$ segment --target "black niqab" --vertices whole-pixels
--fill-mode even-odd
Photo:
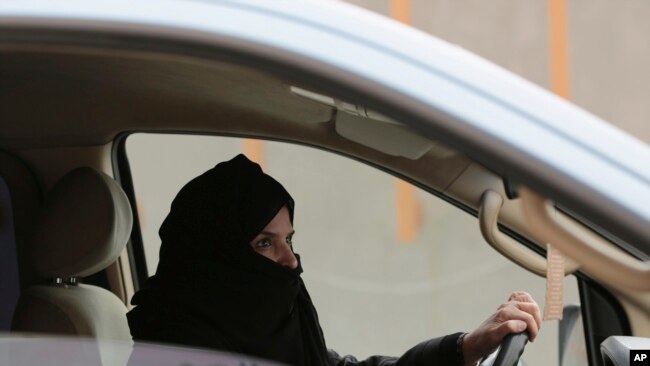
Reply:
[[[226,345],[227,351],[234,351],[294,365],[323,366],[327,364],[327,350],[316,312],[300,275],[302,268],[291,269],[280,265],[254,252],[250,245],[251,240],[267,225],[283,206],[287,206],[292,222],[294,203],[290,195],[281,185],[243,155],[239,155],[229,161],[221,163],[185,185],[173,201],[170,212],[160,228],[161,245],[160,259],[156,273],[132,299],[132,304],[137,306],[128,316],[133,336],[138,341],[139,327],[146,327],[147,312],[155,312],[157,308],[168,307],[199,320],[222,338],[220,343]]]

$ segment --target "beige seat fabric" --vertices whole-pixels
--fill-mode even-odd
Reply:
[[[112,293],[96,286],[77,284],[76,280],[105,268],[116,260],[126,245],[132,226],[131,209],[125,194],[113,179],[90,168],[78,168],[65,175],[46,196],[36,226],[31,256],[35,270],[48,284],[33,286],[22,293],[15,311],[12,326],[13,331],[81,335],[107,339],[132,340],[126,320],[126,306]]]

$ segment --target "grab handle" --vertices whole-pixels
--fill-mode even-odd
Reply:
[[[504,201],[502,196],[494,190],[488,190],[483,193],[479,210],[479,217],[480,229],[483,236],[487,243],[500,253],[512,261],[526,269],[540,276],[545,277],[547,272],[547,266],[546,259],[504,234],[498,228],[498,217]],[[573,273],[579,268],[578,264],[566,257],[565,266],[565,275]]]

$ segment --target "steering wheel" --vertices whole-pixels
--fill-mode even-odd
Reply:
[[[518,365],[520,357],[529,338],[528,333],[526,331],[519,333],[513,333],[505,336],[498,350],[486,358],[481,364],[481,366],[514,366]]]

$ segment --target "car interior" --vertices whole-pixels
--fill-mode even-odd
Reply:
[[[601,232],[561,208],[561,203],[551,206],[536,193],[508,179],[507,172],[488,169],[457,147],[429,139],[394,119],[369,108],[361,96],[353,98],[291,76],[291,70],[270,71],[239,63],[227,56],[220,60],[148,51],[81,46],[0,45],[0,159],[2,266],[2,331],[8,332],[82,336],[130,341],[126,317],[131,297],[153,269],[147,271],[143,250],[140,216],[126,143],[133,133],[225,136],[282,142],[313,148],[366,165],[403,180],[473,217],[487,244],[516,265],[543,278],[547,274],[545,226],[532,224],[531,217],[565,230],[571,243],[595,243],[612,255],[647,260],[646,254]],[[614,350],[603,360],[601,345],[610,336],[650,337],[650,296],[641,288],[617,286],[619,267],[606,265],[597,270],[567,256],[563,274],[577,277],[580,307],[567,307],[556,339],[560,348],[559,364],[571,365],[574,337],[583,337],[588,365],[622,364]],[[623,338],[613,338],[605,347],[624,347]]]

